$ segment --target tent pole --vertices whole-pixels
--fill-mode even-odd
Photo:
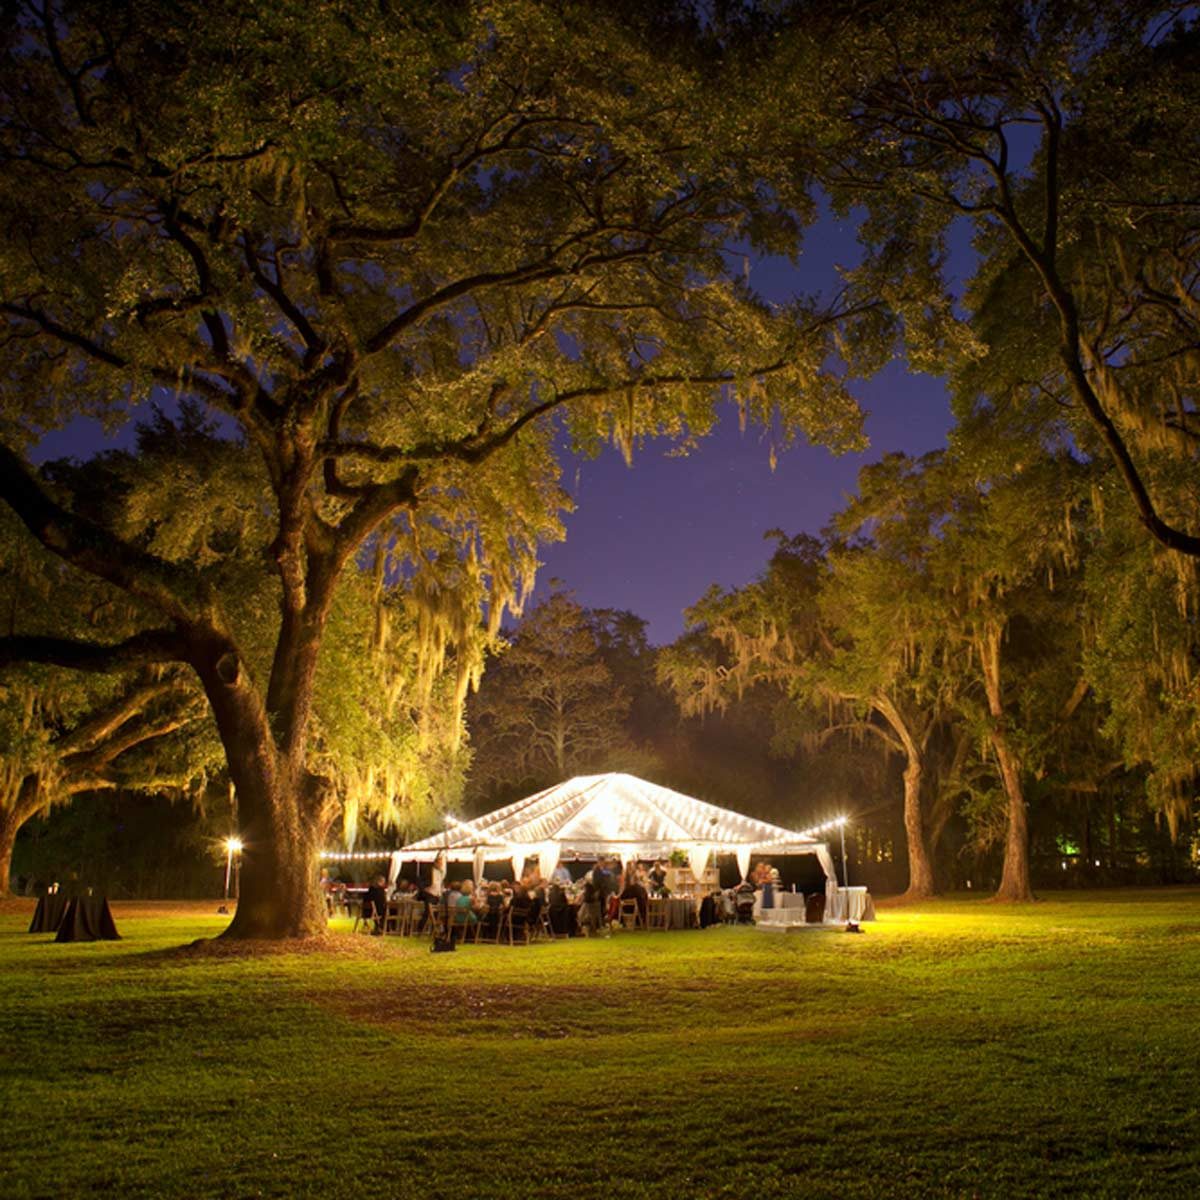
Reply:
[[[844,830],[844,824],[840,826],[841,847],[841,851],[843,863],[843,886],[849,888],[848,875],[848,865],[846,857]]]

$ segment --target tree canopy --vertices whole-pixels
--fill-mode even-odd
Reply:
[[[560,534],[554,444],[560,429],[583,449],[613,439],[628,452],[648,432],[687,442],[711,428],[716,400],[732,392],[746,413],[837,447],[857,443],[859,417],[840,376],[825,369],[842,326],[875,308],[769,307],[727,268],[733,243],[789,250],[805,207],[800,155],[767,174],[742,160],[761,115],[753,105],[731,103],[723,53],[675,6],[545,5],[528,0],[370,8],[352,3],[197,4],[19,4],[0,59],[0,217],[8,232],[0,258],[0,311],[5,319],[0,492],[38,539],[66,562],[133,595],[153,617],[119,646],[120,657],[190,664],[208,696],[239,795],[248,851],[234,934],[310,934],[322,924],[311,863],[332,783],[309,754],[315,678],[340,579],[369,542],[386,557],[384,579],[404,582],[415,608],[417,673],[428,695],[451,664],[459,704],[508,608],[518,606],[533,576],[537,540]],[[227,606],[218,562],[166,557],[51,493],[22,456],[42,431],[83,412],[114,421],[154,397],[187,399],[218,420],[260,460],[269,528],[260,550],[273,571],[279,635],[256,662]],[[42,655],[77,666],[103,666],[103,653],[65,640]]]

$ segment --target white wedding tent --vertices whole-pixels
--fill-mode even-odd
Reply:
[[[833,863],[827,844],[811,835],[819,830],[800,832],[766,823],[622,773],[576,777],[469,822],[448,817],[445,831],[403,847],[392,855],[391,877],[394,882],[403,862],[471,862],[476,880],[482,879],[486,862],[511,860],[514,875],[519,878],[527,860],[537,857],[540,873],[547,878],[560,861],[618,857],[624,862],[665,858],[677,849],[687,854],[691,870],[698,876],[713,855],[734,855],[743,879],[748,872],[752,853],[779,856],[806,854],[817,855],[828,882],[836,886]]]

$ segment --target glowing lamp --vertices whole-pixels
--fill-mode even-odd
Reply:
[[[243,848],[243,844],[240,838],[230,836],[225,842],[225,846],[227,853],[227,860],[225,876],[224,899],[228,901],[230,894],[230,886],[235,857],[239,855]],[[239,890],[235,885],[235,894]]]

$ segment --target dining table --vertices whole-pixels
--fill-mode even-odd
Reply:
[[[667,897],[651,897],[649,903],[651,912],[658,911],[666,916],[662,927],[668,930],[694,928],[697,923],[697,904],[694,898],[687,896],[671,896]],[[655,926],[651,921],[651,929]]]

